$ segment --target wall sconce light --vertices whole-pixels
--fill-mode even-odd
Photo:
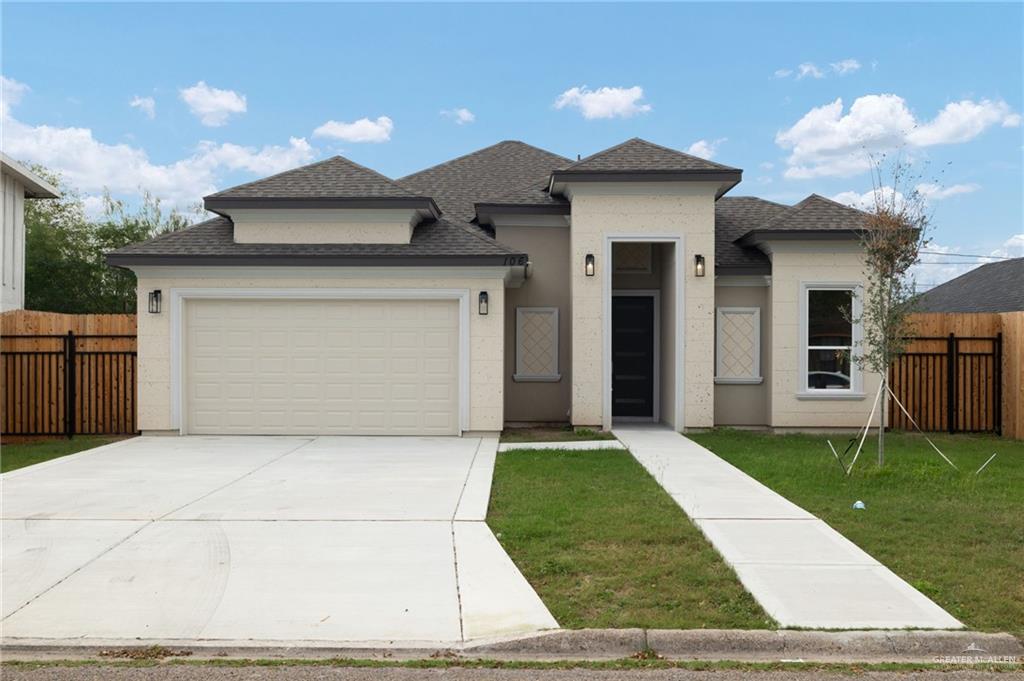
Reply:
[[[596,266],[595,261],[595,256],[592,254],[587,254],[585,257],[585,276],[591,277],[595,275],[595,270]]]
[[[481,291],[478,298],[478,309],[479,315],[488,315],[489,297],[487,291]]]
[[[150,292],[148,299],[148,312],[150,313],[157,314],[161,312],[162,292],[158,289]]]
[[[533,268],[532,261],[527,261],[524,267],[524,278],[529,279],[532,275]]]
[[[703,255],[697,254],[695,257],[695,277],[705,277],[705,259]]]

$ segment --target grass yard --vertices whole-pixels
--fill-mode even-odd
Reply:
[[[610,432],[585,429],[575,430],[571,427],[558,428],[546,427],[536,428],[511,428],[503,431],[500,438],[500,442],[511,443],[558,442],[607,440],[615,440],[614,436]]]
[[[695,628],[769,628],[775,625],[741,585],[734,574],[675,503],[629,453],[621,450],[570,452],[545,450],[504,452],[497,457],[487,523],[561,625],[568,628],[604,627]]]
[[[114,436],[78,436],[71,439],[57,438],[20,443],[4,444],[0,445],[0,473],[6,472],[107,444],[123,438]]]
[[[886,466],[877,468],[875,443],[870,438],[850,478],[845,476],[826,445],[825,435],[779,435],[723,430],[689,436],[794,502],[817,515],[973,629],[1024,633],[1024,442],[981,436],[938,436],[931,438],[962,471],[952,470],[919,435],[886,434]],[[850,436],[836,435],[830,439],[841,453]],[[973,473],[996,451],[997,458],[978,476]],[[855,500],[863,500],[867,510],[858,511],[851,508]]]

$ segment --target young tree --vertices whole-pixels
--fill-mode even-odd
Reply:
[[[862,295],[862,312],[859,320],[864,330],[862,346],[855,360],[861,368],[880,375],[882,400],[879,415],[878,465],[884,465],[884,434],[888,371],[894,360],[905,351],[907,340],[913,330],[909,316],[913,309],[916,285],[910,269],[918,261],[920,252],[927,244],[930,219],[924,195],[919,188],[921,176],[911,169],[908,163],[897,157],[891,161],[881,158],[872,160],[872,173],[874,205],[870,208],[861,239],[865,254],[866,287]]]

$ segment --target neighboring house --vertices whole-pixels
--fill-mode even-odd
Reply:
[[[24,166],[0,152],[0,175],[2,179],[2,202],[0,206],[0,227],[2,231],[0,242],[0,278],[2,282],[2,299],[0,303],[0,312],[24,308],[25,249],[24,199],[58,198],[58,190],[45,180]]]
[[[1024,311],[1024,257],[985,264],[917,296],[914,312],[946,312],[967,313]]]
[[[852,367],[847,351],[859,341],[860,330],[847,321],[863,279],[859,234],[865,214],[814,194],[792,207],[756,198],[724,196],[741,181],[741,171],[634,138],[576,162],[520,142],[506,141],[394,181],[339,156],[210,195],[204,205],[220,217],[112,252],[108,262],[137,272],[139,299],[139,417],[142,430],[199,433],[457,434],[468,431],[497,431],[512,422],[563,422],[606,429],[619,420],[663,422],[679,430],[724,425],[800,428],[862,426],[878,381]]]

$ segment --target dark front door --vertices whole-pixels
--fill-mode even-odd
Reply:
[[[654,340],[654,296],[612,296],[612,417],[654,417],[654,367],[655,363]]]

